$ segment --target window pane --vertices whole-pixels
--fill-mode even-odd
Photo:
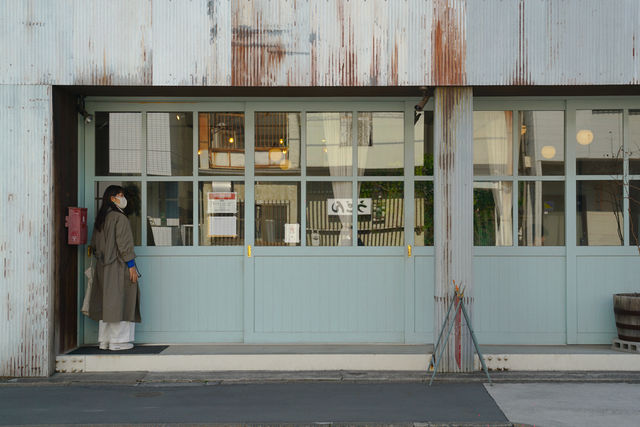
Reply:
[[[215,113],[199,113],[199,147],[198,151],[199,161],[199,174],[204,175],[226,175],[243,174],[245,165],[244,118],[244,113],[238,112],[219,112]]]
[[[140,175],[142,170],[143,130],[141,113],[119,113],[97,112],[95,116],[95,176],[132,175]]]
[[[433,182],[415,182],[415,216],[414,239],[416,246],[434,246],[434,227],[433,218],[434,205]]]
[[[640,110],[629,110],[629,140],[627,144],[627,149],[629,157],[629,174],[640,174]]]
[[[352,113],[346,112],[325,112],[323,113],[306,113],[307,131],[306,147],[307,159],[307,176],[352,176]]]
[[[362,246],[404,246],[404,184],[401,180],[393,182],[358,182],[359,204],[358,211],[363,213],[358,215],[358,238],[357,245]]]
[[[622,110],[577,110],[576,115],[576,163],[578,175],[598,175],[619,174],[623,173],[622,138]]]
[[[474,246],[512,246],[512,182],[474,182]]]
[[[415,164],[414,172],[416,176],[433,176],[434,159],[433,126],[433,111],[425,111],[420,116],[418,121],[414,126],[414,142]]]
[[[577,181],[577,245],[585,246],[602,245],[623,245],[622,223],[623,219],[622,212],[622,183],[618,181]]]
[[[199,245],[204,246],[239,246],[244,245],[244,212],[245,186],[243,182],[235,181],[216,181],[212,182],[199,182]]]
[[[255,116],[255,175],[281,175],[285,174],[294,175],[300,175],[300,148],[301,144],[300,133],[300,113],[270,112],[257,112]]]
[[[534,181],[519,182],[518,204],[519,212],[518,222],[519,226],[518,234],[519,246],[563,246],[565,241],[564,182]]]
[[[152,175],[165,176],[192,175],[193,133],[193,114],[189,112],[174,112],[172,113],[147,113],[147,174]]]
[[[631,244],[636,246],[640,245],[640,181],[630,181],[629,186],[629,212],[630,216],[629,233]]]
[[[147,245],[152,246],[188,246],[193,245],[193,217],[192,213],[193,205],[193,189],[192,182],[149,182],[147,189]]]
[[[127,201],[127,205],[123,211],[128,218],[133,233],[134,245],[139,246],[142,244],[141,235],[141,183],[128,181],[102,181],[96,182],[95,195],[95,213],[97,214],[102,204],[102,199],[104,192],[109,185],[117,185],[123,187],[123,193]]]
[[[307,246],[352,246],[352,208],[353,202],[352,193],[352,182],[307,182],[306,215],[307,220],[306,241]]]
[[[391,175],[402,176],[404,172],[404,112],[358,112],[358,175],[375,176]]]
[[[473,116],[473,127],[474,175],[483,176],[505,176],[512,175],[513,171],[512,162],[513,131],[512,119],[512,111],[474,111]]]
[[[255,246],[300,246],[300,182],[256,182],[255,187]]]
[[[524,176],[559,175],[564,175],[564,111],[520,111],[519,116],[520,142],[519,151],[519,174]]]

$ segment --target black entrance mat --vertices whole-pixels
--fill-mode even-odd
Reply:
[[[80,347],[66,354],[69,355],[124,355],[128,354],[135,355],[142,355],[159,354],[169,346],[166,345],[142,345],[138,346],[134,346],[132,349],[115,351],[107,350],[102,350],[95,346],[90,346]]]

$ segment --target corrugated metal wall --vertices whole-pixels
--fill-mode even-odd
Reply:
[[[0,181],[0,306],[0,376],[40,376],[49,374],[51,365],[50,354],[52,339],[51,291],[52,283],[52,137],[51,87],[44,86],[0,85],[0,170],[2,174]]]
[[[113,0],[106,3],[101,0],[6,0],[0,3],[0,50],[4,55],[0,67],[0,84],[112,85],[279,86],[584,85],[637,84],[640,68],[638,49],[640,2],[633,0],[607,2],[600,0],[321,0],[204,0],[182,1],[158,0]]]

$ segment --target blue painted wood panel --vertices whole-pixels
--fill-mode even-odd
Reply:
[[[136,260],[143,276],[140,280],[142,323],[136,325],[136,343],[164,342],[173,343],[198,342],[217,342],[242,341],[243,323],[243,256],[177,256],[139,256]],[[89,320],[85,328],[85,343],[97,342],[97,323]]]
[[[255,257],[255,294],[254,339],[264,341],[325,342],[329,341],[376,342],[402,342],[404,330],[404,259],[400,257],[344,257],[329,256],[321,258],[309,257]]]
[[[414,299],[413,303],[414,315],[414,327],[413,332],[422,336],[425,338],[425,342],[429,342],[433,341],[434,305],[434,257],[414,256]]]
[[[566,292],[565,257],[554,256],[477,256],[474,259],[474,286],[475,304],[473,312],[474,327],[480,344],[566,344]]]
[[[578,256],[577,261],[577,309],[578,343],[585,344],[610,344],[616,333],[613,309],[613,293],[640,292],[640,260],[636,254],[629,256]]]

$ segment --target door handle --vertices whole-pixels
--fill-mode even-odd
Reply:
[[[251,245],[248,245],[247,250],[247,256],[250,257],[252,256],[252,250]]]
[[[412,255],[412,247],[411,245],[407,245],[407,249],[408,257],[411,257]]]

